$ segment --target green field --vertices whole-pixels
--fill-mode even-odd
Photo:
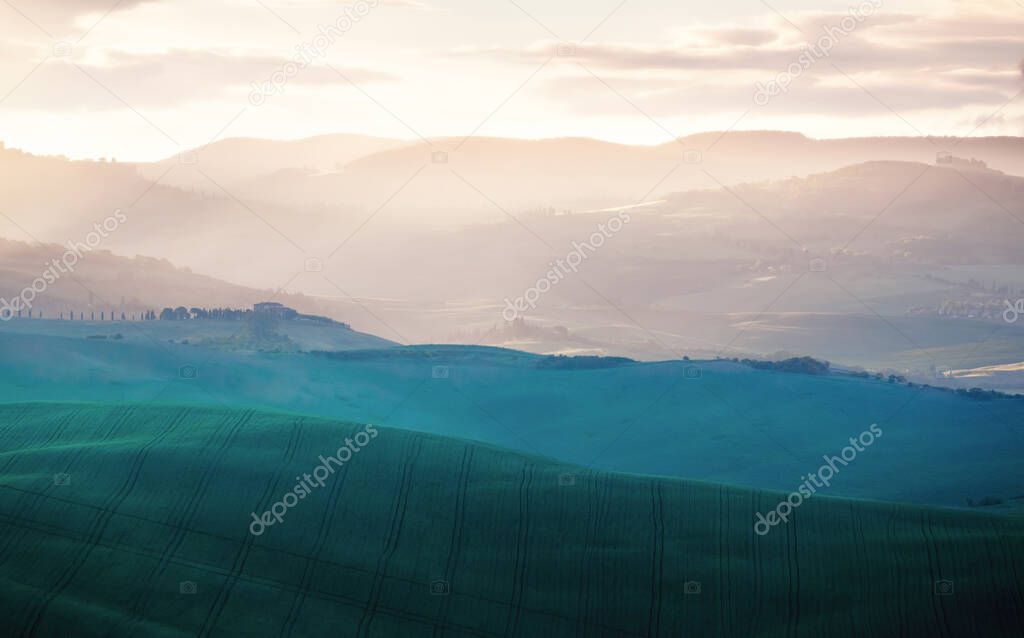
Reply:
[[[35,335],[81,339],[96,337],[112,338],[119,335],[121,340],[133,343],[163,344],[172,342],[197,344],[206,341],[223,340],[245,332],[247,322],[203,319],[181,321],[67,321],[14,319],[0,324],[3,334],[24,336]],[[397,344],[379,337],[356,331],[339,324],[321,324],[299,321],[275,322],[275,331],[288,337],[302,350],[349,350],[390,347]]]
[[[752,532],[753,513],[774,507],[779,494],[707,483],[597,472],[460,440],[385,428],[324,483],[258,538],[247,531],[252,513],[266,510],[327,455],[364,426],[278,413],[186,407],[136,407],[25,404],[0,407],[4,451],[0,458],[0,608],[6,635],[57,636],[737,636],[985,636],[1019,636],[1024,622],[1024,520],[978,513],[814,497],[797,510],[789,523],[760,538]],[[936,580],[953,581],[953,595],[935,595]]]
[[[396,348],[328,357],[305,354],[243,354],[145,340],[114,342],[1,332],[0,403],[50,400],[260,407],[394,427],[468,439],[603,470],[677,477],[789,491],[807,474],[875,422],[886,435],[839,475],[828,492],[833,495],[960,507],[989,498],[1004,501],[993,509],[1021,509],[1024,493],[1024,398],[977,402],[948,392],[844,376],[814,376],[763,371],[727,362],[634,363],[597,369],[546,366],[540,356],[505,350],[466,346]],[[195,366],[196,378],[181,378],[180,366]],[[699,368],[699,378],[686,378],[689,367]],[[435,378],[438,367],[448,372]]]

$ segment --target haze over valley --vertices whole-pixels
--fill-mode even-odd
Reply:
[[[0,638],[339,638],[796,638],[1020,638],[1024,617],[1024,7],[1021,0],[723,0],[717,3],[617,0],[2,0],[0,15]]]
[[[91,257],[76,275],[97,292],[92,304],[139,310],[165,305],[251,305],[263,297],[304,295],[291,303],[397,341],[475,343],[512,346],[540,353],[604,354],[650,360],[700,356],[772,356],[780,353],[819,356],[837,364],[889,371],[956,386],[966,377],[983,387],[1020,388],[1014,373],[964,372],[1024,362],[1018,325],[1002,321],[1006,307],[1024,296],[1017,231],[1024,215],[1024,179],[1013,174],[1024,154],[1021,138],[812,140],[794,133],[718,132],[653,147],[631,147],[581,139],[530,141],[471,139],[452,153],[433,150],[457,143],[454,139],[420,143],[337,134],[292,142],[229,139],[153,165],[74,161],[5,149],[1,157],[9,174],[29,176],[4,182],[0,210],[24,212],[3,222],[12,241],[80,242],[97,221],[119,210],[126,219],[96,247],[112,255]],[[562,277],[520,313],[507,308],[574,251],[582,256],[572,276]],[[32,281],[27,248],[3,252],[6,288]],[[69,301],[88,301],[88,294],[72,281],[63,281],[39,304],[53,314]],[[620,213],[630,220],[601,247],[574,249]],[[160,272],[147,265],[167,261]],[[37,253],[64,252],[55,246]],[[59,181],[61,189],[40,188]]]

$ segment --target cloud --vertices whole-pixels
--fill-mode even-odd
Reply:
[[[866,90],[897,112],[911,113],[921,109],[949,109],[972,108],[979,112],[992,112],[990,105],[1006,102],[1006,92],[993,87],[968,86],[942,82],[921,86],[895,80],[860,80],[862,88],[844,79],[840,82],[830,78],[799,78],[788,94],[775,97],[767,113],[804,116],[837,115],[855,117],[886,111]],[[667,82],[662,78],[643,78],[628,74],[600,76],[602,80],[653,117],[658,119],[714,113],[742,112],[756,107],[753,99],[756,87],[751,83],[724,82],[721,78],[691,82]],[[538,92],[547,100],[564,105],[573,111],[606,116],[635,114],[633,107],[590,75],[553,78],[539,83]]]
[[[1005,68],[1021,54],[1019,33],[1024,32],[1024,11],[1017,17],[1009,17],[997,22],[984,18],[960,21],[949,19],[928,20],[909,14],[893,14],[868,17],[855,28],[838,37],[828,59],[850,65],[855,72],[975,69]],[[764,29],[742,29],[729,25],[718,29],[704,28],[679,34],[675,43],[655,44],[631,42],[596,42],[578,46],[575,56],[562,60],[567,63],[581,63],[596,70],[627,70],[635,72],[759,70],[769,72],[781,72],[804,52],[808,45],[817,43],[830,30],[835,33],[846,14],[817,13],[796,17],[794,21],[800,32],[787,24],[775,31]],[[480,57],[538,65],[557,53],[559,42],[538,41],[525,48],[501,47],[455,49],[451,54],[463,57]]]
[[[150,3],[157,0],[35,0],[31,2],[15,2],[11,6],[26,19],[44,26],[59,28],[74,24],[78,18],[94,14],[98,16],[118,12],[123,12],[144,4]]]
[[[718,47],[656,46],[625,43],[598,43],[579,46],[573,57],[557,60],[567,66],[583,65],[595,71],[627,71],[639,73],[679,73],[745,71],[757,71],[773,75],[781,73],[806,50],[803,42],[756,47],[748,46]],[[821,61],[820,66],[838,73],[828,62],[833,62],[849,72],[928,72],[996,68],[1002,59],[1005,68],[1019,54],[1020,42],[1000,38],[969,41],[957,39],[937,40],[913,48],[854,39],[853,34],[834,47],[829,57]],[[458,49],[451,54],[461,57],[484,57],[534,65],[539,65],[557,53],[558,42],[542,41],[525,48]]]
[[[1024,61],[1017,65],[1021,49],[1019,33],[1024,32],[1024,10],[1007,16],[994,10],[1000,3],[992,2],[979,12],[963,4],[947,15],[879,11],[856,18],[845,12],[791,12],[787,19],[768,15],[758,22],[695,26],[672,32],[670,41],[596,41],[578,46],[573,57],[557,56],[559,42],[540,40],[524,48],[504,47],[454,50],[453,55],[536,65],[551,60],[560,77],[541,82],[540,94],[580,112],[609,115],[623,112],[623,101],[594,78],[595,74],[652,114],[665,117],[749,108],[757,83],[768,83],[793,68],[811,46],[831,32],[834,44],[827,55],[817,57],[799,72],[788,94],[771,107],[777,114],[857,117],[874,111],[880,106],[865,90],[898,112],[974,109],[980,111],[1004,103],[1019,87]]]
[[[485,10],[438,15],[437,0],[378,0],[385,9],[324,58],[289,78],[281,96],[260,116],[289,131],[322,126],[307,115],[318,110],[313,91],[330,99],[350,97],[352,88],[321,62],[328,59],[357,84],[383,83],[367,89],[380,102],[424,131],[448,132],[488,113],[528,77],[517,97],[490,121],[491,130],[527,135],[572,133],[618,138],[621,123],[638,115],[622,96],[674,128],[699,127],[722,114],[726,126],[752,105],[757,83],[769,83],[796,62],[808,46],[850,16],[845,12],[784,10],[785,19],[759,4],[718,21],[719,10],[689,10],[658,0],[661,11],[619,16],[624,22],[599,29],[569,57],[557,56],[559,43],[550,38],[524,43],[522,37],[545,37],[520,15],[510,26]],[[205,111],[244,105],[253,83],[262,84],[284,68],[296,46],[313,37],[316,26],[359,0],[265,0],[303,33],[292,33],[251,0],[10,0],[34,19],[49,11],[71,27],[54,30],[50,40],[0,2],[0,21],[25,32],[0,38],[0,96],[15,88],[3,106],[46,131],[46,118],[85,121],[125,109],[118,96],[143,112],[167,121],[187,112],[198,123]],[[1013,0],[935,0],[933,10],[883,7],[845,34],[829,55],[801,73],[788,93],[753,113],[741,126],[782,123],[820,135],[822,122],[847,121],[866,130],[885,119],[900,121],[863,91],[862,86],[923,130],[941,129],[994,111],[1022,87],[1024,12]],[[989,129],[1011,130],[1024,103],[1018,100]],[[51,58],[32,73],[38,63],[56,52],[52,39],[75,43],[71,57]],[[567,38],[584,37],[549,16],[538,16]],[[116,5],[115,11],[79,45],[78,37]],[[608,82],[621,96],[602,85],[591,73]]]
[[[53,38],[68,37],[67,31],[82,33],[98,22],[116,14],[123,14],[142,6],[162,4],[171,7],[175,7],[171,0],[12,0],[6,5],[0,1],[0,19],[4,20],[6,36],[16,32],[34,36],[40,29]],[[340,8],[354,5],[359,0],[275,0],[262,4],[287,8]],[[383,6],[398,7],[424,11],[438,11],[432,4],[419,0],[377,0]],[[250,0],[206,0],[205,7],[196,2],[194,7],[212,11],[232,7],[233,4],[254,6],[261,11],[260,5]],[[178,0],[179,6],[186,3]]]
[[[124,20],[124,14],[131,14],[134,9],[159,2],[160,0],[72,0],[0,0],[0,29],[3,40],[28,42],[53,41],[75,41],[103,23]]]
[[[760,46],[774,42],[780,38],[779,33],[773,29],[741,27],[725,27],[696,32],[707,39],[708,44],[715,45],[750,46]]]
[[[76,15],[94,12],[104,12],[118,10],[124,10],[140,4],[154,0],[36,0],[31,5],[37,8],[57,10]]]
[[[359,1],[357,0],[280,0],[277,4],[293,7],[327,7],[350,6]],[[383,6],[390,6],[432,11],[440,10],[433,5],[417,0],[378,0],[379,4]]]
[[[188,73],[203,70],[205,75],[212,77],[216,84],[228,85],[237,84],[247,85],[254,80],[278,70],[289,60],[281,57],[264,55],[250,55],[206,50],[179,49],[157,54],[137,54],[120,51],[107,52],[104,56],[104,64],[94,66],[99,72],[125,75],[127,80],[140,80],[144,77],[156,74],[174,78],[192,78]],[[314,60],[312,64],[297,74],[291,82],[304,84],[330,84],[342,81],[337,74]],[[390,81],[397,78],[388,73],[364,69],[350,69],[353,81],[372,82]]]
[[[1000,113],[995,115],[989,114],[978,115],[973,122],[974,128],[980,128],[984,126],[991,126],[999,128],[1003,127],[1007,123],[1007,119],[1005,115]]]
[[[233,90],[248,92],[251,84],[266,82],[289,61],[283,58],[259,55],[240,55],[223,52],[190,50],[172,50],[159,54],[137,54],[120,51],[105,51],[101,59],[86,61],[54,59],[45,64],[4,103],[5,107],[56,110],[91,108],[122,107],[112,93],[134,107],[170,107],[193,101],[223,97]],[[287,85],[350,88],[350,84],[331,69],[314,63],[289,79]],[[340,72],[357,84],[364,84],[393,81],[398,78],[388,73],[369,69],[336,66]]]
[[[579,46],[576,56],[564,62],[580,62],[596,70],[629,70],[634,72],[759,70],[780,72],[807,48],[829,34],[840,33],[830,57],[853,67],[853,71],[913,71],[1008,68],[1020,57],[1020,35],[1024,30],[1024,11],[1000,13],[1006,2],[978,0],[977,5],[958,4],[948,13],[893,12],[882,9],[862,9],[856,18],[849,12],[789,12],[786,19],[772,14],[740,24],[697,25],[671,31],[671,39],[659,43],[655,36],[641,41],[595,41]],[[558,41],[538,41],[525,48],[507,47],[463,48],[452,51],[455,56],[473,56],[538,65],[557,52]]]

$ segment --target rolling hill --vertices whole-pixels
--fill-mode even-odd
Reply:
[[[932,163],[939,152],[952,151],[989,160],[994,168],[1024,175],[1024,163],[1020,163],[1021,140],[1012,137],[980,140],[893,138],[814,140],[798,134],[778,132],[703,133],[656,146],[632,146],[579,138],[520,140],[496,138],[440,138],[403,145],[359,158],[332,172],[282,172],[252,185],[255,195],[265,201],[317,207],[339,202],[372,205],[393,196],[392,205],[399,210],[428,212],[427,221],[446,223],[500,219],[500,212],[484,206],[489,198],[508,210],[547,208],[582,210],[632,204],[674,191],[713,188],[719,183],[734,184],[800,177],[884,158],[899,161]],[[437,152],[444,153],[443,165],[433,164]],[[415,215],[405,221],[423,223]]]
[[[19,227],[45,242],[81,241],[95,223],[123,206],[127,221],[100,246],[121,255],[151,255],[248,288],[281,287],[316,297],[287,303],[404,342],[486,343],[549,352],[588,352],[652,360],[687,353],[771,356],[781,350],[874,369],[892,368],[921,380],[938,370],[1016,365],[1024,361],[1020,326],[994,326],[1005,303],[1021,298],[1020,228],[1024,213],[1024,179],[996,171],[969,172],[933,166],[936,147],[985,160],[995,169],[1017,172],[1018,138],[814,140],[793,133],[741,132],[724,136],[702,135],[659,147],[633,147],[581,139],[516,141],[488,138],[431,141],[438,149],[450,145],[448,163],[434,164],[431,145],[402,144],[352,159],[339,168],[324,168],[326,149],[344,147],[347,137],[288,142],[229,140],[208,146],[212,164],[231,166],[233,157],[254,187],[221,189],[213,182],[194,191],[150,182],[128,165],[41,158],[9,149],[0,151],[0,170],[13,178],[0,184],[0,233],[22,237]],[[521,296],[613,213],[602,207],[634,203],[674,166],[680,166],[649,195],[660,203],[632,210],[630,224],[540,300],[526,318],[548,330],[535,338],[502,338],[504,300]],[[122,296],[171,304],[163,276],[136,261],[103,272],[109,295],[86,283],[115,307]],[[223,301],[185,298],[179,304],[225,305],[256,301],[234,287],[224,287]],[[29,254],[9,281],[0,273],[0,287],[25,285],[39,274]],[[549,195],[592,197],[590,208],[563,215]],[[698,165],[679,165],[682,148],[713,146]],[[69,283],[50,290],[78,303],[88,294]],[[978,377],[980,384],[1002,388],[1020,387],[1005,375]],[[166,177],[204,170],[200,165],[172,165]],[[313,170],[279,167],[312,158]],[[468,206],[458,221],[452,217],[456,198]],[[0,244],[0,269],[6,270],[5,256],[18,252]],[[281,159],[248,159],[280,148]],[[210,281],[193,280],[203,294],[216,288]],[[529,208],[517,207],[517,197],[538,198]],[[849,338],[836,341],[828,335],[839,326]],[[822,260],[825,271],[811,271],[813,259]],[[946,335],[943,340],[916,339],[918,335]],[[278,200],[264,192],[280,188]],[[310,259],[323,269],[306,269]]]
[[[54,241],[53,232],[68,233],[71,222],[101,218],[115,208],[127,208],[145,192],[137,217],[171,217],[194,228],[216,229],[221,218],[238,212],[240,201],[303,245],[317,236],[301,232],[304,225],[359,220],[385,203],[401,213],[401,223],[429,227],[504,219],[488,199],[511,211],[546,208],[583,210],[627,205],[658,198],[667,193],[808,176],[878,159],[932,164],[939,153],[950,152],[987,161],[992,168],[1011,174],[1024,174],[1024,141],[1020,138],[882,138],[812,139],[796,133],[769,131],[737,131],[700,133],[656,146],[631,146],[583,138],[524,140],[497,138],[441,138],[411,142],[340,133],[297,140],[235,138],[218,141],[160,162],[138,164],[67,160],[59,157],[43,157],[0,147],[0,173],[10,178],[0,185],[0,206],[45,241]],[[443,163],[437,164],[436,153],[444,153]],[[139,245],[136,252],[156,254]],[[299,212],[299,223],[288,223]]]
[[[809,498],[782,528],[760,537],[751,530],[755,513],[774,507],[782,494],[721,485],[597,472],[449,438],[285,414],[189,407],[25,404],[0,407],[5,449],[0,461],[0,610],[12,636],[80,636],[450,636],[744,637],[821,636],[1019,636],[1024,620],[1021,562],[1024,557],[1024,521],[1007,517],[830,498]],[[358,450],[320,472],[321,459],[347,445]],[[317,481],[298,499],[300,475],[310,472]],[[256,527],[265,510],[273,526]]]
[[[68,247],[51,244],[31,244],[0,239],[0,300],[12,300],[46,271],[51,270],[58,275],[31,303],[36,317],[41,312],[47,319],[83,315],[88,318],[131,316],[168,307],[249,309],[258,302],[276,301],[306,314],[332,317],[344,323],[367,324],[364,310],[355,302],[330,301],[284,291],[260,290],[234,284],[177,267],[166,260],[137,255],[131,259],[106,250],[82,251],[82,257],[75,261],[71,272],[50,265],[54,259],[61,260]],[[331,329],[285,323],[285,332],[299,340],[305,349],[347,349],[355,344],[364,348],[385,347],[393,342],[338,327],[334,337],[327,336]],[[147,338],[146,322],[110,323],[85,321],[76,323],[38,323],[10,324],[9,328],[47,334],[85,336],[120,332],[129,339],[137,337]],[[190,321],[160,326],[161,339],[190,340],[194,342],[205,337],[220,337],[238,332],[241,326],[231,322]]]
[[[720,189],[671,194],[660,210],[674,212],[698,210],[714,211],[720,216],[737,218],[750,215],[752,210],[778,224],[804,246],[826,250],[849,247],[884,257],[899,247],[900,240],[907,240],[903,250],[921,253],[917,256],[942,263],[958,263],[952,252],[973,261],[983,256],[986,262],[1018,261],[1020,253],[1010,248],[1009,238],[1024,218],[1024,178],[989,169],[962,169],[926,163],[887,160],[858,163],[835,170],[792,179],[737,186],[728,192]],[[956,240],[973,242],[963,251],[951,251],[948,245]]]
[[[991,499],[992,511],[1020,510],[1024,504],[1024,478],[1020,471],[1024,448],[1024,399],[975,400],[949,392],[844,375],[815,376],[754,369],[726,361],[677,361],[650,363],[552,358],[493,348],[425,346],[317,354],[241,353],[179,343],[174,322],[147,322],[144,333],[120,340],[85,338],[84,333],[32,334],[30,322],[11,322],[0,327],[0,403],[52,400],[260,407],[457,437],[602,470],[689,478],[786,491],[875,422],[885,431],[884,439],[842,472],[829,490],[833,495],[956,507]],[[129,333],[135,330],[122,326],[96,331]]]
[[[488,198],[511,210],[552,207],[578,210],[629,205],[674,191],[713,188],[719,183],[734,184],[801,177],[880,159],[932,164],[939,153],[947,152],[988,161],[993,168],[1012,174],[1024,174],[1022,138],[882,138],[812,139],[797,133],[769,131],[705,132],[655,146],[633,146],[582,138],[525,140],[481,137],[432,139],[398,145],[355,159],[333,170],[279,172],[251,185],[255,196],[263,201],[324,207],[341,202],[373,206],[393,196],[392,205],[399,210],[429,212],[427,221],[410,214],[406,221],[444,223],[501,219],[500,213],[485,206]],[[444,153],[442,165],[434,164],[437,152]]]
[[[141,175],[149,179],[155,179],[182,161],[193,162],[207,172],[218,182],[231,189],[250,188],[256,182],[278,172],[293,169],[307,172],[334,171],[359,158],[388,150],[406,144],[402,141],[354,134],[329,134],[295,140],[274,140],[254,138],[227,138],[162,161],[136,165]],[[196,173],[184,171],[170,174],[167,183],[186,189],[208,187],[204,177]]]

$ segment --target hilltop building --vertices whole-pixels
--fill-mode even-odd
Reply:
[[[254,304],[253,311],[256,314],[266,314],[271,315],[283,320],[290,320],[295,319],[300,315],[297,311],[282,304],[275,302],[263,302]]]
[[[972,158],[968,159],[957,157],[949,153],[938,153],[936,163],[939,166],[957,169],[981,171],[989,170],[986,162]]]
[[[287,321],[297,321],[328,325],[336,324],[348,328],[348,324],[337,322],[327,317],[312,315],[302,314],[295,310],[282,304],[275,302],[260,302],[253,305],[253,314],[258,315],[270,315],[279,319]]]

